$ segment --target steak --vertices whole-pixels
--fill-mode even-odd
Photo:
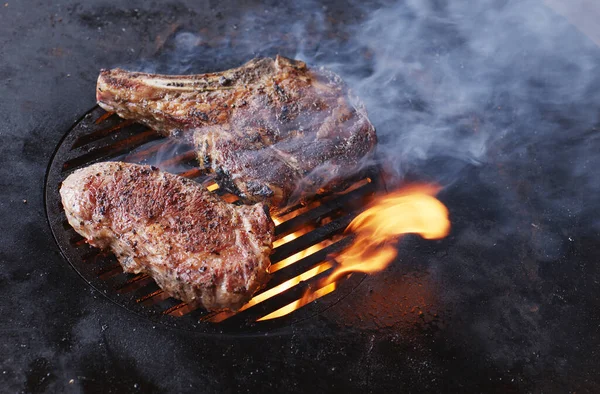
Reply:
[[[251,298],[252,294],[266,283],[274,226],[264,204],[237,206],[225,202],[196,182],[146,166],[115,162],[107,162],[92,165],[74,172],[62,184],[60,191],[63,205],[70,225],[93,246],[113,251],[125,271],[129,273],[147,273],[169,295],[194,305],[202,306],[209,310],[238,309]]]
[[[274,58],[254,59],[238,68],[215,73],[184,76],[172,76],[130,72],[119,69],[101,71],[97,85],[97,99],[100,106],[123,117],[141,122],[167,136],[179,136],[193,142],[201,165],[215,172],[220,186],[251,202],[265,201],[276,208],[291,204],[325,189],[330,189],[357,172],[376,145],[375,129],[368,119],[363,105],[351,93],[338,75],[324,69],[310,70],[305,63],[278,56]]]

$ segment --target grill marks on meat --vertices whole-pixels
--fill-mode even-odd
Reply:
[[[219,184],[251,202],[264,201],[279,207],[314,194],[321,188],[330,188],[356,172],[362,160],[372,152],[376,143],[376,134],[363,106],[349,91],[338,76],[323,69],[311,70],[302,62],[279,57],[253,60],[238,68],[216,73],[187,76],[169,76],[127,72],[119,69],[102,71],[98,80],[97,91],[98,103],[107,110],[116,112],[122,117],[137,120],[166,135],[183,135],[194,142],[200,164],[217,172]]]
[[[63,205],[70,225],[92,245],[101,248],[111,248],[126,273],[148,273],[166,293],[188,303],[202,306],[210,310],[237,309],[250,299],[253,293],[266,283],[274,226],[263,204],[240,206],[228,204],[196,182],[146,166],[125,163],[107,162],[92,165],[71,174],[63,183],[60,190]]]

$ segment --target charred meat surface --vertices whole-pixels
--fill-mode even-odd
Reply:
[[[112,249],[126,273],[148,273],[166,293],[178,299],[210,310],[237,309],[250,299],[253,293],[266,283],[274,226],[263,204],[240,206],[228,204],[196,182],[146,166],[115,162],[106,162],[92,165],[74,172],[62,184],[60,191],[63,205],[70,225],[93,246]]]
[[[265,201],[277,208],[313,195],[320,189],[329,189],[356,172],[376,146],[375,129],[368,119],[363,105],[349,91],[339,76],[324,69],[311,70],[304,63],[277,56],[277,59],[266,58],[253,60],[238,68],[216,73],[185,76],[166,76],[124,71],[119,69],[102,71],[97,82],[97,99],[100,106],[125,118],[134,119],[151,127],[165,135],[180,136],[193,140],[200,163],[217,174],[220,185],[252,202]]]

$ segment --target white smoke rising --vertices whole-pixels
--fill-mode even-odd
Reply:
[[[378,126],[378,131],[392,143],[385,148],[402,164],[440,154],[475,162],[485,160],[490,147],[506,138],[525,142],[535,134],[550,135],[557,126],[546,124],[540,111],[568,106],[584,99],[596,78],[593,72],[598,63],[581,52],[585,42],[574,45],[571,25],[533,1],[509,1],[498,7],[498,2],[451,2],[442,10],[434,9],[431,2],[412,1],[405,4],[377,10],[353,33],[359,47],[366,47],[373,55],[373,73],[365,78],[346,78],[365,101],[371,117]],[[591,124],[597,121],[597,113],[584,111],[578,119],[579,123]],[[334,65],[335,70],[343,74],[343,66]],[[416,106],[413,100],[421,101]]]
[[[379,159],[388,164],[401,176],[439,158],[452,161],[452,168],[439,168],[436,177],[449,184],[462,165],[507,165],[514,171],[510,177],[531,173],[534,164],[541,168],[536,173],[551,173],[564,178],[565,188],[580,189],[577,199],[562,197],[550,179],[541,181],[535,191],[544,202],[562,211],[566,203],[574,213],[587,209],[581,197],[583,193],[600,191],[600,175],[591,170],[598,142],[588,134],[598,122],[600,95],[600,58],[598,48],[566,20],[539,0],[522,0],[453,2],[408,0],[402,2],[375,3],[351,2],[337,6],[305,1],[267,9],[253,9],[227,16],[227,25],[218,31],[204,30],[201,34],[188,28],[177,32],[157,57],[130,67],[155,72],[185,74],[220,70],[240,65],[253,57],[279,54],[303,60],[313,67],[326,67],[339,74],[363,101],[379,136]]]
[[[554,137],[561,125],[552,115],[567,119],[576,119],[580,128],[590,127],[598,120],[597,111],[592,111],[586,103],[597,102],[598,54],[592,42],[577,34],[571,24],[538,1],[524,0],[461,2],[442,2],[413,0],[389,4],[351,3],[334,10],[315,2],[300,2],[283,11],[276,9],[257,10],[229,19],[229,30],[209,35],[183,31],[176,35],[162,57],[149,63],[153,71],[179,73],[213,71],[241,64],[253,57],[279,54],[304,60],[313,67],[324,66],[338,73],[364,102],[380,137],[382,160],[393,163],[399,174],[437,155],[473,163],[515,159],[526,147]],[[357,18],[345,16],[343,7],[349,9],[348,14],[361,16]]]

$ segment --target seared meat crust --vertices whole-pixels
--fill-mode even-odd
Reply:
[[[117,112],[121,117],[139,121],[166,135],[179,136],[193,140],[200,163],[216,172],[220,184],[249,201],[264,201],[280,207],[316,193],[320,189],[328,189],[355,173],[376,146],[376,134],[363,106],[350,92],[337,75],[322,69],[311,70],[303,62],[279,57],[275,58],[255,59],[238,68],[216,73],[185,76],[167,76],[124,71],[119,69],[101,71],[97,86],[97,101],[105,110]]]
[[[266,283],[274,226],[263,204],[248,206],[236,206],[225,202],[196,182],[146,166],[114,162],[95,164],[75,172],[64,181],[60,190],[63,205],[70,225],[93,246],[112,249],[126,273],[148,273],[166,293],[188,303],[200,305],[210,310],[237,309],[250,299],[253,293]]]

